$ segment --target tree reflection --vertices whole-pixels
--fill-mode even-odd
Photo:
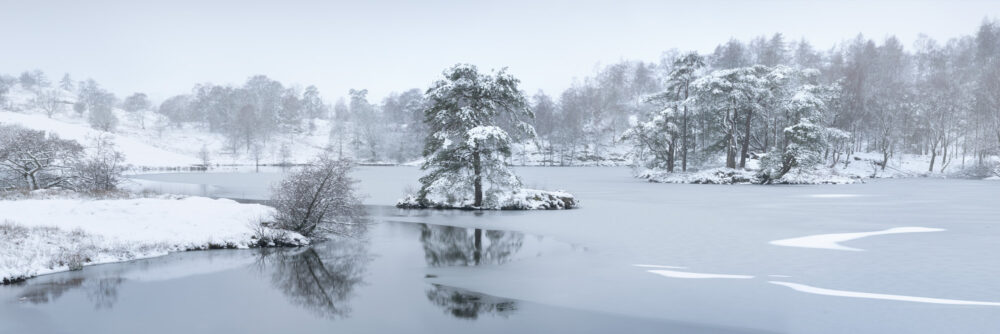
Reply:
[[[518,252],[523,244],[524,235],[517,232],[463,228],[451,226],[420,224],[421,230],[420,240],[423,246],[426,261],[432,266],[464,266],[484,264],[501,264],[510,260],[512,256]]]
[[[95,309],[111,309],[118,300],[118,288],[125,280],[116,276],[110,277],[91,279],[87,279],[83,277],[71,277],[59,279],[54,279],[40,283],[30,284],[19,296],[19,301],[35,304],[42,304],[53,302],[63,296],[63,294],[71,290],[78,289],[83,289],[86,294],[88,300],[93,303]]]
[[[517,306],[516,301],[486,295],[463,290],[451,287],[435,284],[432,288],[427,291],[428,300],[437,305],[445,309],[446,312],[457,318],[470,319],[476,319],[481,315],[487,314],[504,317],[508,316],[517,310]]]
[[[272,284],[289,298],[291,302],[311,310],[318,315],[335,319],[347,317],[351,311],[350,302],[355,287],[362,283],[367,264],[371,261],[365,242],[354,240],[332,240],[304,250],[268,249],[262,250],[259,264],[270,271]]]

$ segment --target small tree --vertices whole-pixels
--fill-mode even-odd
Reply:
[[[93,140],[93,146],[90,153],[74,167],[74,183],[77,190],[93,192],[104,192],[117,190],[119,185],[124,181],[124,172],[129,168],[125,163],[125,155],[117,150],[111,136],[103,134]]]
[[[88,121],[92,128],[108,132],[113,132],[118,124],[118,118],[113,114],[114,95],[104,92],[97,96],[90,107]]]
[[[145,129],[145,112],[152,106],[146,94],[142,93],[136,93],[129,96],[122,102],[122,108],[139,124],[142,129]]]
[[[425,141],[424,156],[427,160],[421,168],[430,171],[420,179],[422,187],[418,195],[418,201],[427,204],[429,195],[466,198],[471,194],[473,198],[472,207],[483,207],[485,186],[491,186],[494,191],[508,191],[520,187],[520,181],[504,161],[511,156],[511,138],[507,131],[499,126],[503,124],[527,137],[534,137],[534,128],[521,118],[534,118],[523,93],[518,88],[519,81],[504,70],[490,74],[481,74],[474,65],[460,64],[443,71],[445,79],[435,82],[426,94],[429,104],[424,113],[429,134]]]
[[[353,165],[349,160],[335,160],[324,154],[301,169],[290,173],[272,189],[270,205],[276,208],[274,219],[274,227],[294,231],[311,238],[321,239],[330,234],[341,236],[356,236],[367,228],[367,222],[362,219],[364,211],[360,198],[355,191],[356,180],[348,177]]]
[[[288,143],[282,143],[279,148],[279,164],[282,166],[287,166],[291,165],[292,156],[292,152],[291,147]]]
[[[64,90],[67,91],[71,91],[74,89],[74,85],[73,81],[68,73],[65,73],[61,80],[60,79],[59,87]]]
[[[207,145],[203,145],[199,151],[198,153],[198,157],[201,162],[201,164],[204,168],[208,169],[211,163],[211,153],[209,149],[208,150]]]
[[[87,107],[85,103],[83,102],[76,102],[74,103],[73,104],[73,110],[78,116],[82,116],[86,111]]]
[[[36,106],[44,111],[47,117],[51,118],[54,114],[62,112],[66,103],[60,100],[60,94],[58,90],[52,89],[49,89],[40,91],[34,101]]]

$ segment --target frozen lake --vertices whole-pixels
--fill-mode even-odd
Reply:
[[[0,333],[142,332],[146,333],[286,331],[300,333],[325,332],[667,332],[888,333],[995,332],[1000,322],[1000,184],[994,182],[934,179],[877,180],[866,184],[833,186],[729,186],[652,184],[633,179],[628,168],[518,168],[526,187],[570,191],[581,200],[582,208],[568,211],[520,212],[484,212],[403,211],[390,207],[408,187],[416,189],[420,170],[406,167],[363,167],[356,171],[375,225],[367,243],[331,243],[295,250],[225,250],[181,253],[153,259],[85,268],[81,271],[39,277],[15,286],[0,287]],[[268,184],[280,178],[280,172],[187,173],[144,175],[139,182],[145,187],[170,192],[250,199],[266,199]],[[478,251],[471,246],[475,228],[483,231],[484,246]]]

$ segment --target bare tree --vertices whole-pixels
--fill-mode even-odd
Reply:
[[[0,167],[6,170],[23,181],[23,186],[30,190],[45,189],[58,186],[70,187],[72,178],[71,169],[82,153],[83,149],[76,141],[60,139],[53,134],[48,134],[44,131],[32,130],[17,126],[0,126]]]
[[[68,102],[60,101],[60,95],[58,90],[54,89],[41,90],[34,100],[36,106],[44,111],[47,117],[51,118],[53,115],[62,111]]]
[[[198,157],[201,162],[201,164],[204,168],[208,169],[211,163],[211,153],[207,147],[207,145],[203,145],[199,151],[198,153]]]
[[[93,140],[91,151],[83,160],[78,163],[74,169],[74,183],[77,190],[93,192],[104,192],[117,190],[119,186],[124,180],[124,172],[129,168],[125,163],[125,157],[123,153],[117,151],[111,135],[103,134]]]
[[[122,108],[139,124],[142,129],[145,129],[145,112],[152,106],[146,94],[142,93],[136,93],[129,96],[122,102]]]
[[[282,181],[273,188],[270,204],[277,209],[274,219],[274,227],[297,232],[307,237],[321,239],[330,234],[341,236],[356,236],[367,229],[367,221],[362,219],[363,209],[360,198],[355,191],[356,180],[348,176],[354,164],[347,160],[335,160],[325,155],[321,155],[316,160],[297,171],[289,173]]]

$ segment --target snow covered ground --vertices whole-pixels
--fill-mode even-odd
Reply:
[[[243,204],[230,200],[199,197],[169,197],[95,200],[74,198],[50,198],[44,196],[40,199],[0,200],[0,281],[11,281],[54,272],[76,269],[84,265],[114,262],[164,255],[170,252],[221,247],[232,248],[249,248],[256,244],[253,222],[272,215],[273,208],[257,204]],[[302,244],[308,243],[303,236],[288,232],[286,242]]]
[[[550,191],[520,188],[515,191],[503,194],[493,202],[492,206],[484,202],[483,209],[504,210],[550,210],[573,209],[580,205],[573,195],[563,191]],[[396,207],[406,209],[425,209],[429,208],[440,209],[475,209],[474,202],[469,198],[453,200],[444,196],[428,196],[429,203],[421,203],[413,194],[397,201]]]
[[[122,109],[113,109],[119,122],[113,134],[91,128],[85,116],[77,115],[68,104],[61,112],[57,112],[50,118],[41,110],[35,107],[31,101],[36,94],[16,86],[7,97],[10,108],[0,107],[0,123],[21,125],[28,128],[47,131],[57,134],[62,138],[76,140],[85,146],[99,135],[110,135],[120,151],[126,155],[127,162],[138,167],[185,167],[201,163],[199,152],[204,145],[210,153],[210,164],[254,165],[254,159],[245,152],[231,153],[225,147],[225,139],[222,135],[210,132],[192,124],[184,124],[179,127],[157,123],[153,112],[147,112],[144,125]],[[271,139],[261,155],[260,164],[277,164],[282,162],[280,149],[284,145],[290,149],[290,156],[286,159],[288,163],[303,163],[315,157],[329,143],[330,123],[324,120],[315,120],[316,128],[312,133],[280,136]],[[75,101],[76,96],[63,90],[62,99],[69,102]]]
[[[928,172],[930,156],[903,154],[890,158],[889,164],[883,169],[878,163],[883,159],[879,153],[855,153],[848,160],[839,162],[834,166],[819,166],[808,170],[794,169],[778,180],[771,181],[776,184],[843,184],[858,183],[865,179],[878,178],[937,177],[965,177],[960,174],[963,168],[974,163],[970,159],[963,164],[958,156],[956,161],[949,161],[942,172],[939,156],[934,172]],[[642,170],[636,173],[636,177],[659,183],[726,184],[754,184],[761,183],[756,171],[758,165],[756,160],[748,160],[746,169],[712,168],[687,172],[676,172],[672,173],[661,170]]]

